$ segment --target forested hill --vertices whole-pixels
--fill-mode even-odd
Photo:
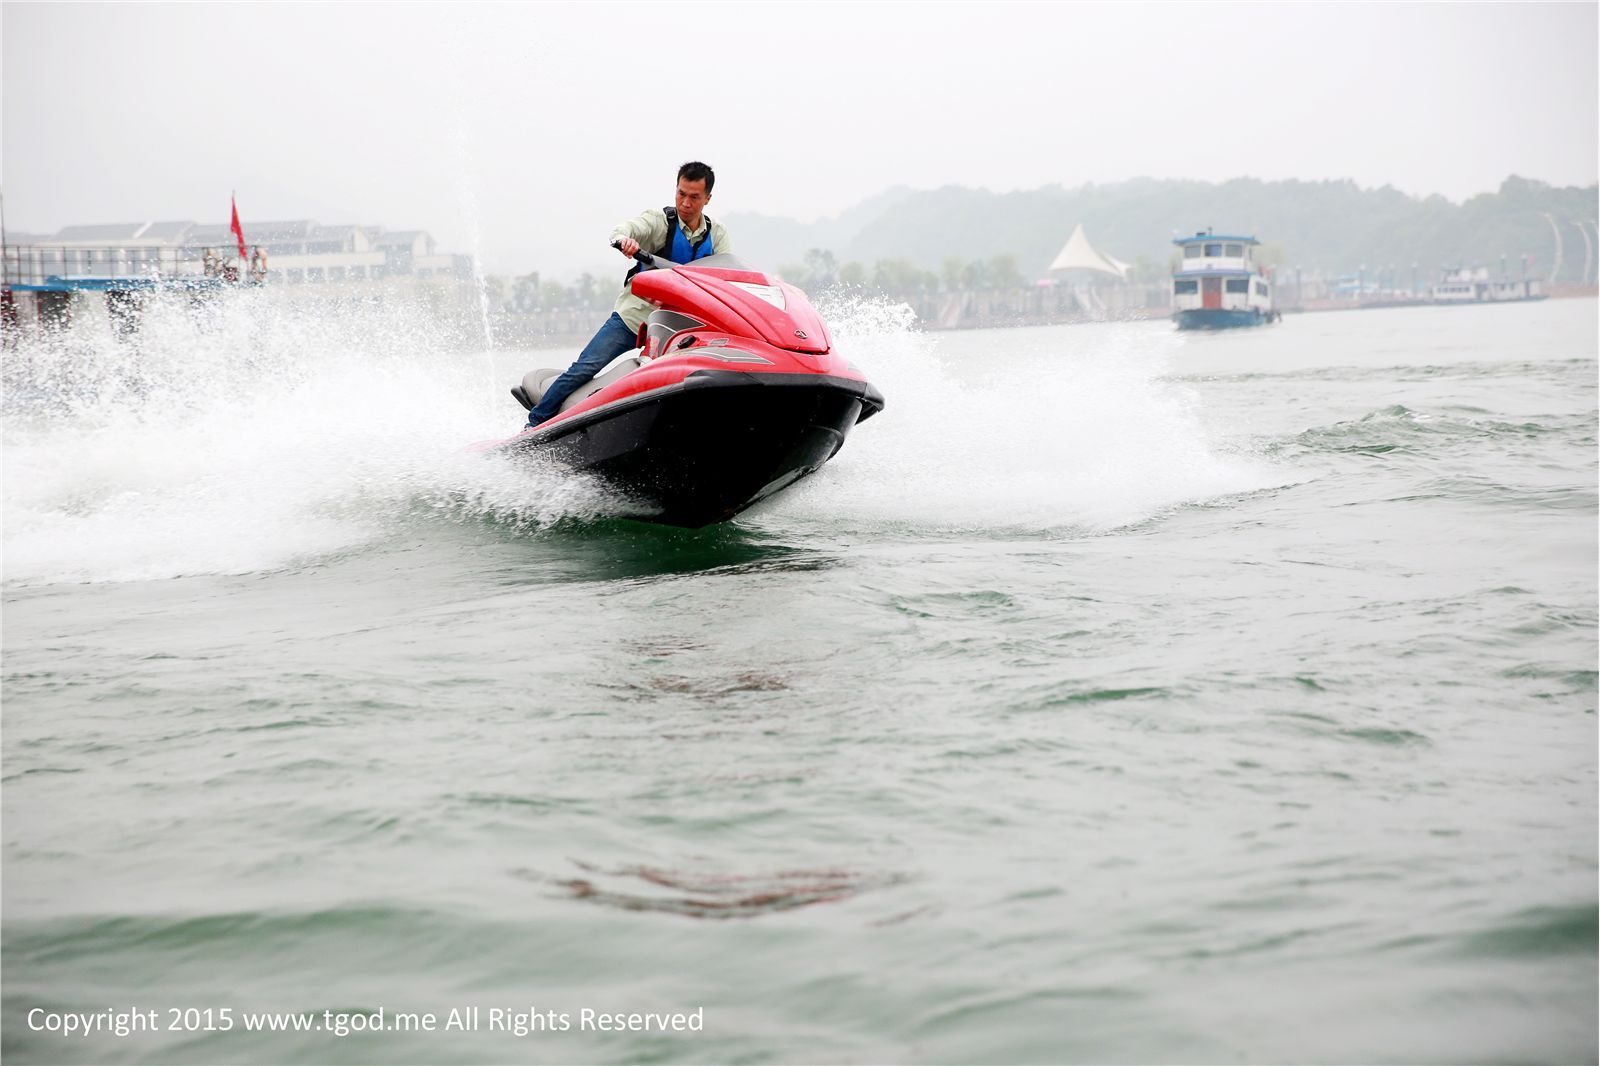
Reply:
[[[732,215],[726,219],[739,255],[770,268],[803,261],[809,249],[828,250],[839,264],[902,260],[934,272],[948,259],[976,260],[1010,255],[1025,277],[1041,277],[1078,222],[1099,251],[1136,265],[1138,274],[1155,278],[1168,270],[1172,238],[1210,227],[1219,233],[1257,235],[1266,259],[1285,268],[1327,273],[1392,267],[1397,271],[1480,265],[1497,269],[1502,255],[1515,273],[1527,253],[1534,276],[1546,279],[1557,255],[1557,232],[1562,246],[1559,282],[1581,282],[1586,260],[1582,222],[1592,243],[1600,187],[1556,187],[1513,176],[1496,191],[1456,204],[1438,195],[1420,199],[1391,188],[1361,189],[1350,181],[1261,181],[1244,177],[1221,183],[1146,179],[1068,189],[1058,186],[1002,194],[954,186],[925,191],[892,189],[835,218],[808,224],[757,215]]]

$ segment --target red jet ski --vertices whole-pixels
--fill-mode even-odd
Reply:
[[[643,520],[694,529],[725,520],[819,468],[840,450],[851,427],[883,409],[885,399],[858,369],[833,352],[826,325],[800,290],[756,270],[729,254],[713,255],[682,265],[641,252],[631,291],[658,306],[640,329],[640,349],[616,362],[572,395],[552,419],[485,450],[516,455],[538,455],[599,477],[647,507]],[[530,410],[562,370],[532,370],[511,393]]]

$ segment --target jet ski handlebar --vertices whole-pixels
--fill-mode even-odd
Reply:
[[[645,270],[670,268],[675,265],[672,261],[658,257],[646,252],[641,249],[631,257]],[[622,243],[621,239],[616,239],[610,242],[611,247],[616,248],[620,250]]]

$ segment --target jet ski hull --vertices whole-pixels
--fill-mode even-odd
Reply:
[[[839,451],[853,425],[882,406],[882,396],[865,381],[811,373],[776,373],[699,369],[673,384],[616,400],[560,420],[505,443],[500,449],[511,454],[535,454],[600,478],[646,508],[640,519],[696,529],[729,519],[760,500],[812,473]]]
[[[883,409],[885,397],[833,346],[826,325],[801,291],[724,253],[680,265],[639,252],[642,269],[630,282],[632,293],[655,305],[638,332],[639,349],[564,397],[557,414],[513,438],[475,446],[475,450],[542,458],[604,480],[641,506],[629,516],[693,529],[726,520],[816,470],[839,451],[852,427]],[[530,371],[511,392],[526,409],[537,409],[562,373],[549,368]]]

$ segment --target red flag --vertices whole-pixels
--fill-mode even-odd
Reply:
[[[248,254],[236,205],[236,199],[231,197],[232,209],[232,216],[230,229],[236,238],[241,259],[248,259]]]

